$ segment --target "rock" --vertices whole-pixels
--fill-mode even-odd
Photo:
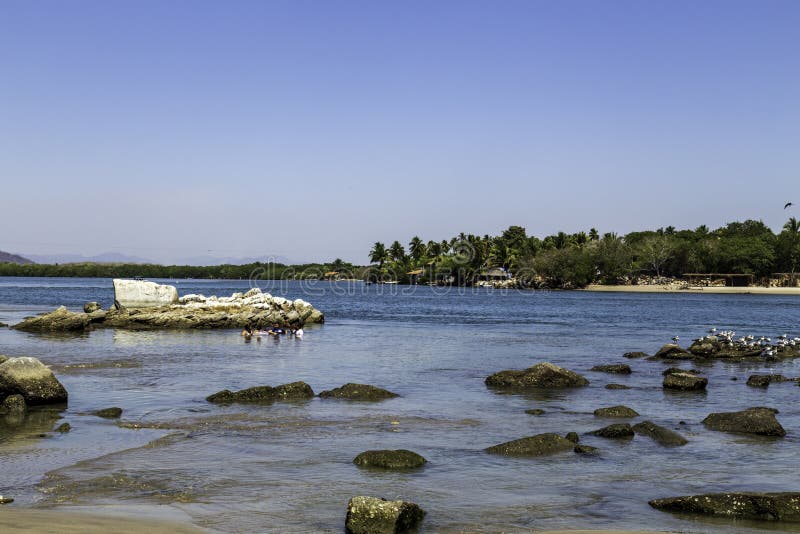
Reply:
[[[627,352],[623,354],[624,359],[625,358],[632,359],[636,359],[649,357],[648,353],[637,351],[635,352]]]
[[[665,389],[685,391],[696,391],[705,390],[708,383],[708,379],[704,377],[700,377],[691,373],[681,372],[666,375],[663,382],[663,388]]]
[[[800,493],[793,492],[783,493],[722,493],[675,497],[653,500],[649,502],[650,506],[659,510],[671,512],[725,517],[732,519],[765,520],[773,521],[800,522]]]
[[[29,332],[68,332],[83,331],[89,327],[90,319],[88,315],[84,313],[70,312],[63,305],[52,312],[43,314],[33,317],[27,317],[22,322],[15,325],[12,328],[17,330]]]
[[[756,434],[758,435],[783,437],[787,433],[775,417],[776,411],[769,408],[755,407],[736,412],[712,413],[702,421],[705,426],[712,430],[728,432]]]
[[[539,416],[545,414],[545,410],[541,409],[529,409],[524,411],[526,412],[524,413],[531,415]]]
[[[692,359],[693,355],[689,352],[675,344],[667,344],[657,351],[653,358],[660,359],[677,359],[681,360],[686,359]]]
[[[695,341],[689,348],[688,350],[691,354],[703,357],[711,357],[721,349],[721,344],[716,336],[709,336]]]
[[[753,374],[748,379],[746,383],[749,386],[767,388],[771,382],[778,382],[793,381],[793,379],[784,376],[780,374]]]
[[[0,355],[0,365],[9,359],[9,357],[4,355]]]
[[[663,376],[682,373],[687,373],[695,375],[699,374],[699,371],[695,370],[696,369],[685,370],[675,367],[671,367],[664,370],[662,373]]]
[[[640,414],[628,407],[621,405],[609,407],[596,409],[593,414],[597,417],[618,418],[629,418],[638,417]]]
[[[485,382],[487,386],[509,388],[564,388],[586,386],[590,382],[582,376],[572,371],[562,368],[546,361],[524,370],[507,370],[496,373],[486,378]]]
[[[36,358],[29,357],[9,358],[0,365],[0,397],[4,398],[11,395],[18,394],[22,396],[28,406],[61,403],[65,403],[69,400],[67,392],[50,370]]]
[[[277,386],[278,387],[264,386],[253,387],[234,392],[225,390],[212,394],[205,399],[212,403],[269,403],[281,400],[301,400],[313,398],[314,393],[310,386],[304,382],[300,381],[291,383]]]
[[[109,408],[102,409],[94,412],[94,415],[104,418],[119,418],[121,415],[123,410],[118,407],[111,407]]]
[[[649,437],[661,445],[668,447],[681,446],[689,443],[684,437],[677,433],[664,427],[657,425],[650,421],[645,421],[632,426],[635,433],[641,435]]]
[[[55,430],[57,432],[62,433],[66,433],[70,431],[71,430],[71,426],[69,423],[65,422],[58,426]]]
[[[425,512],[417,504],[404,501],[388,501],[384,499],[366,496],[357,496],[350,499],[348,504],[345,525],[347,534],[392,534],[408,532],[416,528],[425,516]]]
[[[632,370],[630,366],[625,364],[611,364],[609,365],[599,365],[595,366],[590,369],[591,371],[608,373],[615,374],[631,374]]]
[[[0,323],[0,328],[5,327],[9,326],[8,325],[8,324],[1,322]]]
[[[610,383],[605,386],[605,389],[614,390],[627,390],[632,388],[626,385],[614,383]]]
[[[360,453],[353,461],[356,465],[367,467],[374,467],[388,469],[404,469],[417,468],[423,466],[427,461],[423,456],[411,451],[402,449],[400,450],[371,450]]]
[[[91,301],[93,302],[89,302],[85,303],[83,308],[84,312],[88,314],[102,309],[102,306],[97,302]]]
[[[538,456],[573,450],[575,443],[554,433],[545,433],[523,438],[489,447],[483,450],[491,454],[497,454],[511,456]]]
[[[575,432],[570,432],[565,435],[565,438],[573,443],[577,444],[579,441],[579,435]]]
[[[574,448],[574,452],[579,454],[590,455],[597,455],[600,453],[598,448],[586,445],[576,445]]]
[[[14,499],[10,497],[5,497],[1,495],[0,496],[0,505],[5,504],[9,504],[14,502]]]
[[[27,405],[22,395],[17,394],[7,396],[0,405],[0,414],[6,414],[14,416],[23,415],[27,412]]]
[[[609,439],[632,439],[634,435],[634,432],[630,424],[613,424],[595,431],[590,432],[590,434]]]
[[[134,309],[160,307],[167,306],[178,303],[178,294],[177,290],[174,286],[157,284],[149,281],[118,279],[113,279],[115,305],[119,308],[129,308]]]
[[[324,398],[333,398],[362,401],[377,401],[400,396],[390,391],[371,385],[351,383],[347,383],[341,387],[319,393],[319,397]]]

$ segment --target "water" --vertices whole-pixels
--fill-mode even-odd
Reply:
[[[794,530],[780,525],[677,517],[650,509],[648,499],[712,491],[798,491],[795,472],[800,420],[795,383],[773,384],[766,391],[745,386],[748,374],[765,371],[799,376],[798,363],[748,364],[719,362],[703,369],[710,381],[707,394],[669,394],[661,390],[663,363],[620,358],[627,350],[653,352],[675,335],[686,341],[714,326],[760,335],[799,334],[797,298],[789,296],[652,294],[454,290],[318,283],[260,282],[261,289],[294,298],[304,297],[326,313],[326,325],[308,328],[305,338],[246,342],[234,331],[164,332],[95,331],[80,336],[45,336],[0,329],[0,354],[33,355],[50,364],[71,395],[67,410],[36,412],[26,426],[0,428],[0,494],[14,496],[24,506],[110,507],[118,512],[178,517],[217,531],[342,532],[347,499],[362,494],[415,501],[427,510],[425,532],[510,532],[562,528],[643,528],[695,532]],[[10,323],[62,304],[75,309],[94,299],[107,306],[114,298],[110,279],[0,279],[0,321]],[[350,382],[371,383],[399,393],[401,397],[374,404],[319,399],[266,406],[213,406],[203,399],[217,390],[286,383],[305,380],[318,392]],[[483,381],[491,372],[528,366],[547,360],[584,374],[592,385],[573,391],[507,395],[487,390]],[[643,437],[620,443],[582,434],[617,421],[594,418],[593,409],[619,404],[631,406],[645,418],[679,431],[690,440],[685,447],[666,449]],[[540,458],[504,458],[482,452],[488,446],[540,432],[581,433],[581,442],[601,448],[599,459],[566,454]],[[699,422],[709,413],[764,405],[778,408],[788,435],[782,439],[762,439],[708,431]],[[403,474],[358,469],[351,461],[359,452],[377,448],[408,448],[428,458],[427,467]],[[250,281],[175,281],[180,293],[226,294],[249,289]],[[635,370],[629,377],[587,371],[595,364],[625,362]],[[120,422],[91,416],[90,411],[116,405],[125,409]],[[66,420],[73,430],[65,435],[50,431]],[[605,390],[608,382],[629,384],[631,390]],[[529,408],[545,409],[543,417],[524,414]]]

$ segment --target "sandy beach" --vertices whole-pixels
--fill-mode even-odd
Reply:
[[[130,516],[97,514],[89,512],[80,512],[15,508],[5,506],[0,509],[0,531],[9,534],[25,533],[36,534],[52,533],[65,534],[98,534],[112,532],[116,534],[138,534],[144,532],[151,534],[198,534],[206,531],[184,523],[164,520],[153,520],[134,518]]]
[[[800,287],[723,287],[691,286],[687,288],[677,288],[672,286],[654,285],[610,285],[590,284],[581,291],[604,292],[622,292],[645,293],[691,293],[695,294],[699,293],[714,294],[749,294],[772,295],[800,295]]]

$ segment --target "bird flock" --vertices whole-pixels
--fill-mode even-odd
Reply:
[[[694,341],[697,342],[719,342],[723,348],[730,350],[753,351],[761,349],[761,356],[767,358],[775,355],[779,352],[789,350],[800,349],[800,337],[792,337],[785,333],[780,335],[773,341],[771,337],[763,336],[757,337],[753,335],[736,336],[736,332],[732,330],[724,330],[718,331],[715,326],[708,330],[708,335],[702,337]],[[677,344],[679,337],[675,335],[672,339],[675,344]]]

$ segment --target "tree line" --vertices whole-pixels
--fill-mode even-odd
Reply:
[[[601,234],[595,229],[569,234],[562,232],[542,238],[527,235],[524,227],[513,225],[497,236],[480,236],[462,233],[447,240],[426,242],[416,235],[411,239],[407,250],[398,240],[387,246],[379,241],[369,251],[370,269],[366,276],[373,281],[395,280],[399,282],[473,284],[486,275],[488,269],[501,268],[513,275],[518,285],[532,287],[577,288],[593,283],[624,284],[639,276],[680,277],[687,273],[751,274],[762,283],[774,273],[794,273],[800,261],[800,223],[792,216],[777,235],[761,221],[751,220],[730,223],[713,231],[704,225],[692,229],[677,230],[674,226],[653,230],[632,232],[623,236],[612,233]]]

